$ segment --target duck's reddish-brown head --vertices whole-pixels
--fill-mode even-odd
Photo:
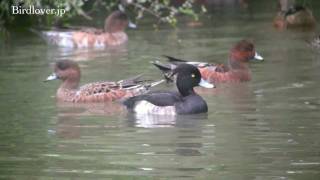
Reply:
[[[233,60],[243,62],[247,62],[250,60],[263,60],[263,57],[258,54],[255,49],[254,45],[251,41],[245,40],[241,40],[233,46],[230,52],[230,60]]]
[[[67,88],[74,89],[78,87],[80,79],[81,73],[80,74],[80,69],[77,63],[73,61],[69,60],[63,60],[55,63],[54,69],[54,73],[51,74],[46,80],[48,81],[58,79],[62,80],[63,82],[62,86],[65,88]]]
[[[127,26],[132,27],[130,28],[135,28],[136,25],[129,21],[128,16],[123,12],[119,10],[112,12],[106,19],[104,28],[105,32],[112,33],[121,32],[125,30]]]

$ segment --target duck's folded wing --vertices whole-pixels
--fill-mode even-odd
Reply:
[[[96,34],[100,34],[104,33],[103,29],[93,28],[95,27],[79,26],[66,26],[68,27],[63,27],[63,29],[61,30],[68,31],[79,31],[89,33]]]
[[[169,92],[165,92],[163,91],[161,92],[153,92],[138,96],[132,97],[124,101],[123,104],[129,109],[133,109],[137,102],[138,103],[140,101],[146,101],[156,106],[172,106],[177,102],[181,100],[181,96],[177,93],[168,91]]]
[[[92,94],[88,95],[77,94],[75,97],[75,101],[73,102],[81,102],[96,103],[109,102],[116,101],[120,100],[126,96],[127,92],[123,90],[116,90],[118,91],[113,91],[97,93]]]
[[[113,89],[119,88],[119,85],[115,82],[111,82],[105,81],[107,82],[96,82],[87,84],[80,87],[79,91],[81,94],[92,95],[92,94],[105,93],[109,92]]]
[[[124,80],[116,82],[112,82],[108,81],[104,82],[97,82],[88,84],[81,86],[79,90],[77,91],[76,96],[77,101],[86,102],[105,102],[109,101],[122,100],[126,98],[135,96],[147,93],[151,87],[161,83],[161,81],[159,81],[152,83],[147,83],[144,81],[137,80],[141,77],[140,76],[138,76]]]
[[[87,84],[83,86],[77,91],[76,96],[76,101],[81,102],[106,102],[111,101],[118,100],[126,96],[126,91],[118,86],[118,84],[114,82],[95,82],[97,83],[93,83]]]
[[[117,82],[120,86],[124,88],[128,88],[132,87],[133,88],[138,85],[148,84],[148,82],[152,81],[150,80],[146,80],[142,79],[143,74],[138,74],[140,75],[136,75],[136,76],[121,80]]]
[[[93,28],[95,27],[81,26],[72,26],[68,25],[70,26],[57,27],[53,28],[47,31],[60,32],[84,32],[88,33],[99,34],[104,33],[103,29]]]
[[[141,80],[142,75],[141,74],[139,75],[126,79],[115,82],[111,81],[97,82],[87,84],[80,87],[80,92],[88,95],[100,93],[105,93],[109,92],[113,90],[116,90],[128,88],[134,88],[147,82],[147,80]]]

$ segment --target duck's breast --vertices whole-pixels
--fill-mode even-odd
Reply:
[[[56,95],[56,99],[61,102],[74,102],[77,91],[73,90],[71,90],[63,88],[59,88],[57,91]]]
[[[128,37],[126,33],[124,32],[118,32],[116,33],[106,33],[104,34],[104,38],[106,46],[118,46],[124,44],[128,41]]]
[[[75,98],[77,102],[109,102],[119,100],[126,96],[127,92],[114,83],[112,82],[95,82],[97,83],[93,83],[87,84],[83,86],[77,91],[76,98]]]
[[[206,113],[208,110],[207,104],[203,99],[203,98],[196,94],[193,94],[186,97],[184,97],[183,101],[179,102],[175,104],[176,112],[179,114],[191,114]]]

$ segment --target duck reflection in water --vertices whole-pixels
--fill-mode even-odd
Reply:
[[[98,59],[102,59],[105,61],[120,60],[118,59],[124,58],[128,56],[128,50],[126,45],[121,45],[123,46],[109,47],[106,49],[78,49],[58,48],[52,47],[48,48],[48,52],[47,53],[48,59],[67,60],[71,59],[76,62],[88,61],[92,61]]]
[[[125,117],[126,111],[124,107],[121,104],[112,102],[100,103],[81,103],[79,104],[75,103],[61,102],[57,102],[56,107],[57,105],[57,110],[58,114],[57,115],[58,119],[57,120],[55,129],[53,131],[58,137],[66,139],[76,139],[82,137],[81,131],[85,129],[89,129],[104,128],[106,129],[111,128],[115,128],[116,126],[112,126],[104,124],[98,124],[91,125],[81,123],[81,119],[94,116],[97,117],[101,117],[102,119],[122,116]]]
[[[173,115],[169,115],[149,114],[143,114],[135,113],[137,114],[129,113],[128,113],[127,117],[129,124],[129,126],[147,128],[159,128],[178,127],[182,127],[184,128],[189,127],[193,127],[197,126],[197,123],[208,118],[208,114],[206,113],[199,114],[193,115],[181,115],[177,116]]]

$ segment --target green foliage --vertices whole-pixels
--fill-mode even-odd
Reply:
[[[178,23],[178,15],[181,14],[189,16],[198,21],[198,13],[195,12],[194,7],[195,3],[194,0],[186,0],[180,4],[174,3],[174,0],[10,0],[0,2],[0,31],[2,32],[5,27],[18,26],[16,27],[26,26],[30,26],[38,24],[44,26],[64,25],[70,19],[76,16],[81,16],[86,19],[92,20],[91,14],[100,10],[107,9],[105,10],[110,11],[118,8],[119,6],[126,10],[129,10],[135,14],[137,21],[141,20],[147,14],[154,16],[156,20],[154,24],[157,25],[161,23],[167,23],[174,26]],[[12,6],[20,6],[23,8],[27,8],[33,5],[35,8],[48,9],[65,9],[65,14],[61,17],[53,14],[37,15],[16,15],[12,14]],[[207,10],[203,7],[201,8],[203,13]],[[23,22],[21,25],[21,18]]]
[[[177,16],[178,14],[182,14],[193,17],[196,20],[198,20],[198,15],[194,10],[195,3],[194,0],[185,0],[182,4],[176,5],[173,4],[172,1],[168,0],[139,0],[133,1],[127,0],[127,6],[133,6],[134,10],[137,14],[137,20],[141,19],[144,15],[146,13],[150,14],[154,16],[158,19],[158,23],[168,23],[172,25],[173,26],[175,26],[178,20],[177,21]],[[207,11],[206,10],[203,6],[202,11],[203,12]]]
[[[295,0],[295,3],[299,5],[307,6],[311,6],[312,0]]]
[[[22,24],[29,24],[27,25],[33,24],[37,22],[41,23],[43,25],[53,25],[58,21],[62,21],[70,18],[82,13],[82,7],[84,3],[83,0],[54,0],[10,0],[6,1],[1,1],[0,6],[0,28],[11,26],[17,26],[17,22],[21,23],[21,19],[20,21],[19,18],[24,20]],[[53,14],[37,15],[18,15],[12,14],[12,6],[19,6],[23,8],[28,8],[33,5],[35,8],[48,9],[64,9],[66,12],[63,17],[59,17]]]

